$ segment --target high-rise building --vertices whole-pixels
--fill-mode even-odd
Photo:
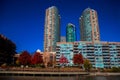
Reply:
[[[60,42],[66,42],[66,37],[65,36],[61,36],[60,38]]]
[[[44,33],[44,52],[54,52],[56,49],[56,42],[59,42],[60,40],[60,17],[58,11],[58,10],[55,6],[51,6],[53,7],[50,7],[47,9],[46,10],[45,22]]]
[[[97,12],[95,10],[88,8],[84,10],[82,14],[82,17],[81,15],[79,22],[80,20],[80,31],[81,41],[94,41],[92,42],[96,41],[100,41],[100,37],[99,28],[98,19]]]
[[[76,33],[75,26],[73,24],[69,23],[67,26],[66,31],[66,42],[72,42],[76,41]]]

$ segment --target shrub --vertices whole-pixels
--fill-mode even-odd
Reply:
[[[111,70],[113,72],[119,72],[119,68],[115,67],[112,67]]]

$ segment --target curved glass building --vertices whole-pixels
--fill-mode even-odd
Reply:
[[[66,42],[72,42],[76,41],[76,33],[75,26],[73,24],[69,23],[67,26],[66,31]]]
[[[80,20],[80,31],[81,41],[94,41],[92,42],[96,41],[100,41],[100,35],[99,30],[98,19],[97,12],[95,10],[88,8],[84,10],[82,14],[82,17],[81,15],[79,22]]]

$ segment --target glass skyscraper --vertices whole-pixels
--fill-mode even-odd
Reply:
[[[95,10],[88,8],[84,10],[82,14],[82,17],[81,15],[79,22],[80,20],[80,31],[81,41],[94,41],[92,42],[96,41],[100,41],[100,35],[99,30],[98,19],[97,12]]]
[[[46,10],[45,22],[44,33],[44,52],[54,52],[56,49],[56,42],[59,42],[60,40],[60,17],[58,11],[58,10],[55,6],[51,6],[53,7],[50,7],[47,9]]]
[[[76,33],[75,26],[73,24],[69,23],[67,26],[66,31],[66,42],[72,42],[76,41]]]

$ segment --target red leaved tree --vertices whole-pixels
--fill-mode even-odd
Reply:
[[[60,64],[63,66],[68,63],[68,59],[65,57],[64,57],[63,53],[59,60]]]
[[[35,52],[31,60],[32,64],[42,64],[43,63],[43,59],[41,54],[39,52]]]
[[[74,54],[73,59],[73,63],[79,65],[79,66],[83,65],[83,61],[84,62],[82,54],[78,53],[80,54]]]
[[[24,51],[23,50],[22,54],[20,54],[19,60],[20,64],[25,65],[29,65],[31,62],[31,55],[28,53],[30,52]]]

